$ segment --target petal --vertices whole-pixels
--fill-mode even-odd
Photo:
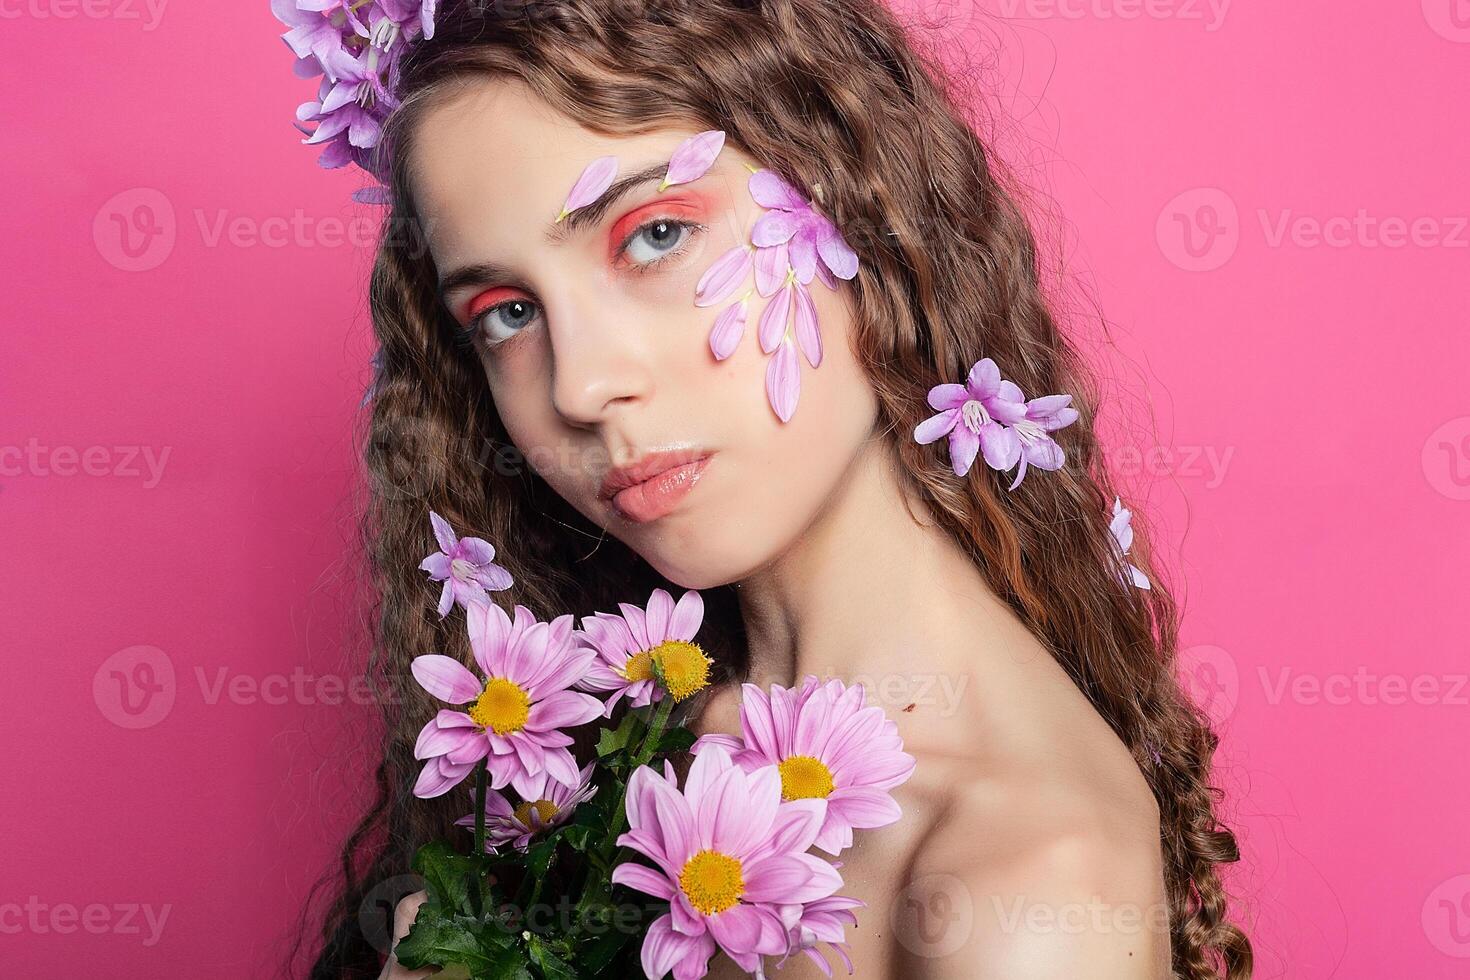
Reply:
[[[788,182],[776,171],[764,168],[752,174],[748,181],[748,190],[754,200],[764,208],[798,209],[807,207],[809,202]]]
[[[814,302],[806,285],[798,281],[795,285],[795,332],[802,351],[810,365],[815,368],[820,365],[822,358],[822,345]]]
[[[671,157],[666,174],[660,185],[660,190],[670,185],[689,182],[698,179],[708,171],[724,144],[725,132],[718,130],[710,130],[691,136],[682,142]]]
[[[779,245],[788,245],[800,229],[800,220],[793,212],[778,210],[765,212],[752,226],[750,238],[751,243],[759,248],[767,248]]]
[[[980,439],[966,424],[957,424],[949,434],[949,448],[952,470],[956,476],[964,476],[969,470],[980,449]]]
[[[598,199],[606,190],[618,172],[618,164],[616,156],[603,156],[594,160],[586,166],[568,194],[558,221],[568,213]]]
[[[424,690],[447,703],[460,704],[475,700],[482,693],[483,685],[472,673],[456,660],[438,653],[415,657],[411,664],[411,672]]]
[[[770,297],[785,281],[790,269],[788,248],[784,242],[782,244],[757,249],[754,260],[756,290],[761,297]]]
[[[602,715],[603,703],[591,695],[568,690],[562,690],[533,705],[528,718],[526,728],[533,731],[568,728],[584,724]]]
[[[793,286],[788,282],[767,303],[760,314],[757,331],[761,349],[765,353],[770,354],[782,340],[785,335],[790,314]]]
[[[624,862],[614,868],[611,878],[612,884],[620,884],[667,901],[673,896],[675,889],[673,884],[668,878],[652,868],[630,862]]]
[[[872,829],[889,825],[899,820],[903,814],[901,808],[887,791],[864,787],[836,790],[828,799],[829,807],[852,827],[860,829]]]
[[[671,595],[663,588],[655,588],[646,607],[645,624],[650,646],[657,646],[669,638],[668,631],[669,623],[672,616],[674,603]]]
[[[800,386],[800,369],[795,350],[790,342],[783,340],[769,361],[766,372],[766,389],[769,403],[782,422],[787,422],[792,417],[799,398]]]
[[[1014,465],[1020,457],[1021,447],[1020,441],[1013,429],[998,423],[983,425],[977,438],[984,452],[986,462],[991,468],[1004,471]]]
[[[742,299],[727,307],[718,315],[709,335],[709,344],[712,353],[717,360],[723,360],[734,352],[743,336],[746,324],[747,301]]]
[[[859,265],[857,253],[848,246],[840,232],[833,226],[831,235],[818,242],[818,252],[824,265],[837,277],[844,280],[850,280],[855,277]]]
[[[965,402],[970,400],[970,395],[968,390],[963,384],[943,383],[930,388],[926,397],[927,403],[937,411],[960,408]]]
[[[692,640],[701,625],[704,612],[704,605],[702,597],[698,591],[693,589],[685,591],[676,604],[668,628],[668,637],[687,641]]]
[[[750,905],[737,904],[718,914],[706,917],[706,925],[710,933],[722,949],[733,954],[754,952],[761,939],[762,927],[759,915]]]
[[[451,560],[448,555],[442,552],[436,552],[423,559],[419,566],[420,569],[429,573],[432,581],[441,581],[448,577],[451,571]]]
[[[932,443],[954,429],[960,417],[960,409],[952,408],[941,412],[928,418],[915,427],[914,432],[915,441],[921,445]]]
[[[999,390],[1001,382],[1001,376],[998,366],[991,358],[986,357],[975,363],[972,367],[967,377],[966,385],[972,396],[977,399],[981,399],[991,396]]]
[[[452,553],[457,543],[457,537],[448,523],[435,512],[430,510],[430,520],[434,535],[442,551],[447,554]]]
[[[715,952],[715,941],[706,933],[691,937],[673,930],[671,916],[666,914],[653,921],[646,933],[640,953],[640,961],[647,977],[660,980],[672,970],[677,980],[703,975],[707,961]],[[698,972],[691,972],[688,963],[698,966]]]
[[[695,306],[706,307],[718,304],[730,295],[745,281],[753,267],[755,256],[751,246],[742,244],[729,249],[721,256],[702,274],[695,287]]]

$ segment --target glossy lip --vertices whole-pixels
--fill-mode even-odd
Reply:
[[[714,452],[700,447],[692,446],[676,449],[647,453],[628,466],[616,467],[609,471],[602,482],[599,495],[603,500],[611,500],[618,492],[648,480],[669,469],[710,456]]]
[[[612,490],[610,497],[612,507],[620,517],[634,523],[646,523],[659,519],[674,510],[700,479],[713,454],[707,450],[693,449],[650,454],[631,466],[614,470],[604,482],[604,488]]]

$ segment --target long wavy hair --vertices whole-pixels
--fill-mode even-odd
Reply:
[[[462,624],[435,615],[432,588],[415,566],[433,547],[427,515],[433,508],[462,532],[495,541],[516,585],[497,600],[525,604],[540,617],[605,610],[669,584],[635,553],[581,517],[523,463],[496,414],[481,363],[452,339],[456,325],[436,297],[436,278],[406,177],[424,109],[458,85],[497,78],[519,79],[548,104],[592,131],[616,137],[668,126],[724,130],[728,140],[817,199],[861,257],[859,273],[843,290],[852,315],[854,349],[877,395],[880,430],[897,472],[1128,746],[1158,800],[1175,975],[1186,980],[1250,977],[1251,942],[1227,917],[1227,897],[1215,866],[1240,858],[1234,836],[1215,815],[1221,791],[1209,783],[1217,736],[1175,679],[1177,608],[1139,526],[1131,558],[1155,580],[1151,591],[1122,587],[1109,522],[1114,490],[1095,433],[1096,384],[1055,322],[1039,280],[1037,244],[1010,183],[967,121],[955,84],[877,0],[475,0],[441,4],[435,36],[406,55],[396,90],[401,102],[388,124],[393,203],[371,273],[371,311],[383,362],[363,446],[370,489],[361,532],[375,595],[370,673],[378,684],[384,724],[375,798],[341,850],[340,867],[317,883],[332,887],[313,978],[376,977],[386,936],[364,925],[374,906],[399,898],[416,847],[452,833],[462,804],[413,798],[415,734],[437,707],[409,677],[408,661],[428,651],[470,656]],[[1081,419],[1058,434],[1069,463],[1007,492],[1004,477],[980,465],[958,480],[934,446],[918,446],[909,434],[928,414],[928,387],[964,375],[979,356],[991,356],[1025,392],[1070,392]],[[728,678],[742,676],[745,635],[732,585],[705,591],[707,635]]]

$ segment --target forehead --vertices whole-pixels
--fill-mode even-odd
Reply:
[[[662,129],[631,136],[606,136],[590,131],[542,101],[520,82],[509,80],[479,81],[442,96],[417,122],[410,179],[415,202],[428,231],[436,262],[443,266],[478,257],[488,250],[504,256],[509,245],[521,252],[552,223],[584,168],[599,156],[617,156],[620,176],[668,156],[692,130]]]

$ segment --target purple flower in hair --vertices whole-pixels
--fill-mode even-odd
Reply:
[[[1020,441],[1009,425],[1024,419],[1026,410],[1020,391],[1015,385],[1002,379],[996,363],[988,357],[974,363],[964,384],[946,383],[931,387],[927,396],[928,405],[939,412],[915,427],[914,438],[921,445],[930,443],[945,435],[949,436],[949,451],[952,470],[958,476],[965,476],[977,456],[983,453],[987,465],[996,470],[1005,470],[1015,465],[1020,456]]]
[[[489,603],[488,590],[498,591],[508,589],[514,582],[507,570],[494,562],[495,549],[489,542],[477,537],[458,538],[448,523],[432,510],[430,518],[434,533],[441,550],[426,557],[418,568],[429,573],[431,581],[444,582],[437,610],[442,619],[456,602],[468,611],[472,605],[481,606]]]
[[[1008,489],[1013,489],[1020,484],[1025,475],[1028,464],[1049,471],[1060,469],[1065,463],[1065,453],[1049,434],[1078,420],[1079,413],[1069,406],[1073,396],[1064,394],[1044,396],[1027,401],[1025,418],[1011,424],[1020,444],[1020,457],[1017,475]]]
[[[1142,571],[1127,560],[1133,540],[1133,531],[1131,525],[1132,512],[1121,504],[1120,497],[1115,496],[1110,527],[1110,532],[1115,542],[1117,555],[1121,563],[1126,567],[1122,575],[1123,580],[1145,590],[1151,590],[1151,581]]]

